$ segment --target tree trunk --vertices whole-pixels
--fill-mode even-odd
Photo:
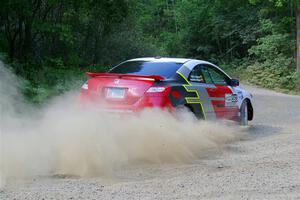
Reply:
[[[296,15],[297,31],[297,70],[300,71],[300,0],[298,0],[297,7]]]
[[[32,24],[31,20],[27,20],[25,24],[25,25],[24,29],[25,28],[24,32],[25,30],[24,37],[24,41],[22,56],[25,56],[22,58],[28,59],[28,57],[32,55]]]
[[[11,40],[7,43],[9,43],[9,51],[8,55],[9,53],[9,58],[12,59],[14,59],[15,55],[15,41],[13,40]]]

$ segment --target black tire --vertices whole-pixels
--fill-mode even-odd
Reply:
[[[185,114],[190,114],[190,116],[196,117],[195,113],[193,111],[192,107],[191,107],[188,105],[180,105],[176,107],[175,110],[175,111],[177,118],[182,119],[186,118],[188,116]]]
[[[247,126],[248,124],[248,105],[247,101],[243,101],[243,102],[240,109],[240,115],[239,124],[242,126]]]

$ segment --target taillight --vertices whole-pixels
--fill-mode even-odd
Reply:
[[[81,89],[86,90],[88,90],[88,82],[86,82],[82,85]]]
[[[167,89],[164,87],[150,87],[147,91],[147,93],[158,93],[163,92]]]
[[[151,87],[146,91],[146,95],[149,96],[167,96],[168,92],[169,94],[170,88],[171,87],[164,87],[158,86],[156,87]]]

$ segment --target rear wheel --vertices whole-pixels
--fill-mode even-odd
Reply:
[[[192,118],[197,116],[195,114],[192,107],[188,105],[180,105],[175,108],[176,117],[180,119],[186,119],[192,117]]]
[[[243,102],[240,109],[240,119],[239,121],[240,125],[245,126],[249,125],[248,124],[248,106],[247,101],[243,101]]]

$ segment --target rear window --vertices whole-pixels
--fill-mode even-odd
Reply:
[[[166,78],[169,78],[176,73],[177,70],[183,65],[182,63],[168,62],[158,62],[138,61],[130,61],[120,64],[108,72],[111,73],[128,74],[145,75],[159,75]]]

